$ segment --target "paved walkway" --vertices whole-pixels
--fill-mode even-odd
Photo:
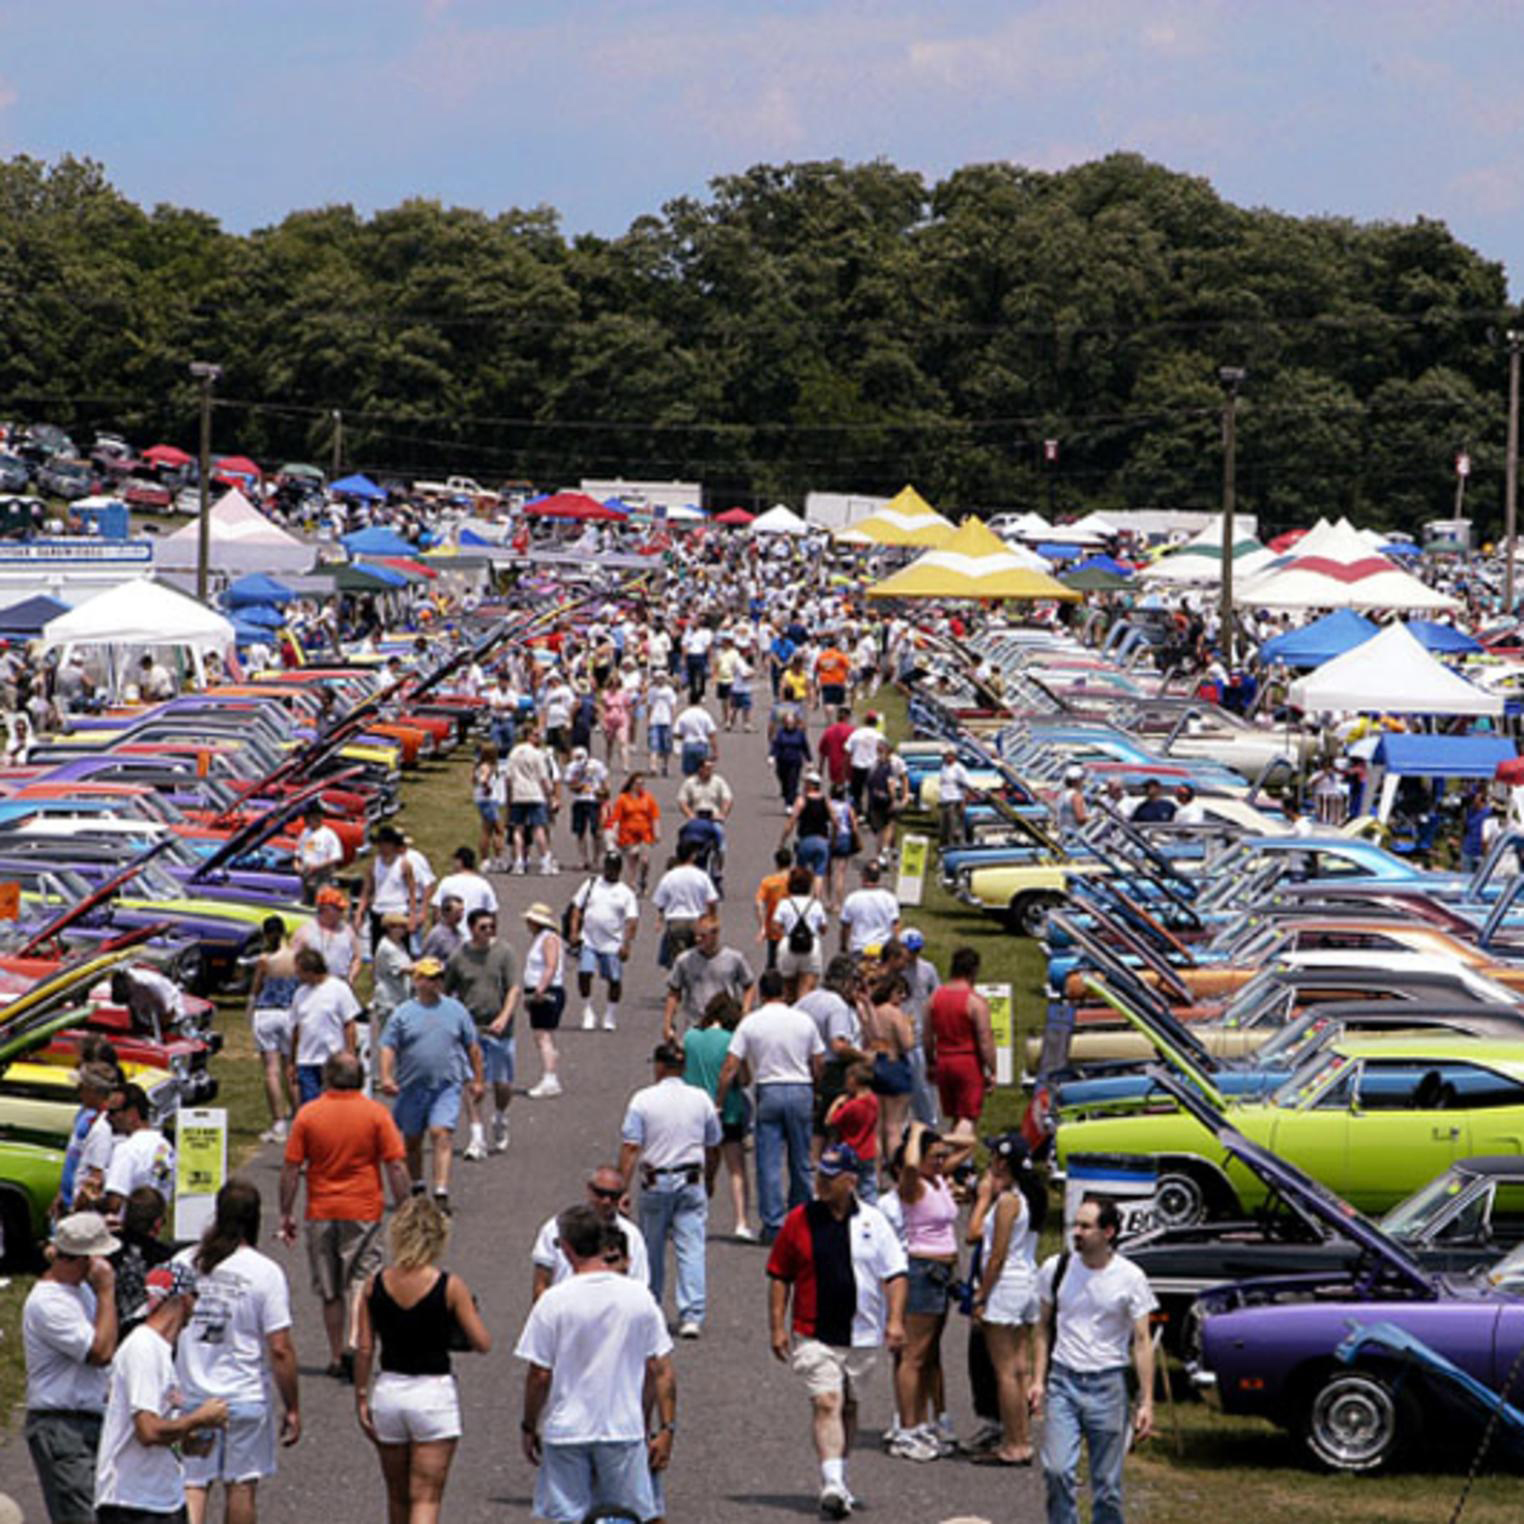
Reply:
[[[514,1100],[512,1150],[475,1165],[456,1160],[453,1183],[454,1235],[448,1263],[474,1290],[496,1345],[491,1355],[456,1357],[467,1431],[455,1461],[442,1516],[451,1522],[528,1519],[535,1475],[519,1449],[519,1421],[523,1368],[510,1354],[530,1304],[530,1249],[544,1219],[581,1197],[589,1168],[618,1156],[618,1128],[629,1092],[650,1080],[649,1053],[660,1032],[661,975],[655,963],[655,912],[648,912],[639,934],[618,1033],[580,1032],[580,1001],[571,1000],[561,1041],[564,1097],[548,1101]],[[818,1472],[810,1440],[808,1401],[800,1385],[768,1350],[765,1249],[718,1235],[709,1244],[709,1311],[702,1340],[677,1346],[679,1429],[668,1481],[669,1519],[744,1524],[817,1517]],[[384,1516],[384,1495],[375,1456],[353,1421],[353,1392],[322,1377],[326,1348],[301,1254],[265,1244],[290,1270],[303,1377],[304,1440],[281,1457],[281,1475],[261,1488],[265,1519],[368,1524]],[[1041,1516],[1041,1482],[1034,1471],[991,1471],[957,1460],[921,1464],[887,1458],[877,1442],[891,1411],[886,1359],[864,1392],[862,1434],[849,1472],[864,1518],[919,1524],[970,1515],[991,1520]],[[754,885],[769,868],[784,815],[766,759],[764,736],[721,735],[720,769],[736,791],[724,917],[726,941],[754,956]],[[530,901],[543,898],[559,909],[580,882],[571,870],[556,879],[507,877],[495,880],[505,913],[502,924],[522,951],[527,944],[519,914]],[[965,1434],[974,1427],[964,1372],[965,1320],[952,1317],[944,1348],[952,1413]],[[18,1493],[29,1521],[44,1517],[18,1433],[0,1451],[0,1485]],[[274,1231],[278,1155],[267,1147],[249,1167],[266,1192],[266,1235]],[[668,843],[675,836],[675,778],[655,783]],[[532,1084],[538,1072],[527,1031],[519,1040],[520,1080]],[[730,1216],[722,1169],[714,1212],[716,1232],[729,1230]],[[576,859],[563,833],[555,847],[562,862]],[[462,827],[471,820],[469,800],[462,797]]]

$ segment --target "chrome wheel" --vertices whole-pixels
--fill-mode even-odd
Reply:
[[[1318,1392],[1308,1416],[1306,1442],[1318,1461],[1334,1470],[1360,1472],[1376,1469],[1388,1462],[1397,1445],[1400,1426],[1397,1405],[1392,1392],[1380,1379],[1354,1371],[1332,1376]]]
[[[1164,1227],[1186,1227],[1202,1222],[1207,1214],[1206,1194],[1201,1182],[1192,1175],[1181,1170],[1161,1175],[1158,1180],[1154,1200],[1154,1214],[1157,1225]]]

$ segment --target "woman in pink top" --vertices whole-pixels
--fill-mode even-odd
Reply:
[[[956,1441],[937,1430],[934,1397],[941,1386],[940,1341],[949,1311],[950,1290],[957,1271],[959,1210],[947,1175],[972,1153],[973,1140],[951,1142],[919,1123],[912,1123],[895,1166],[909,1263],[906,1338],[895,1376],[899,1429],[889,1453],[908,1459],[927,1460],[956,1452]]]
[[[615,675],[609,678],[599,695],[599,707],[608,763],[613,765],[616,746],[619,753],[619,764],[625,771],[629,769],[630,695],[623,687],[619,677]]]

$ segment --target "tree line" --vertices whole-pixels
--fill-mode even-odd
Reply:
[[[1055,174],[1004,163],[967,166],[934,183],[886,162],[760,165],[637,219],[622,236],[567,235],[549,207],[488,213],[417,198],[365,218],[347,205],[297,212],[243,237],[194,209],[136,206],[88,159],[0,161],[0,415],[195,445],[196,395],[188,360],[220,363],[215,447],[267,460],[329,460],[339,412],[345,466],[407,476],[461,469],[485,481],[562,485],[584,475],[698,479],[716,506],[799,498],[808,488],[890,493],[909,480],[945,510],[1216,506],[1221,493],[1221,367],[1246,369],[1238,410],[1238,505],[1278,528],[1341,512],[1376,526],[1408,529],[1452,511],[1457,452],[1471,455],[1468,509],[1495,526],[1502,498],[1509,307],[1504,271],[1432,221],[1364,224],[1338,217],[1298,218],[1229,204],[1205,181],[1122,153]]]

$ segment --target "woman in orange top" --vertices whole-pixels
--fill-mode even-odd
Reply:
[[[638,894],[645,895],[648,880],[650,848],[660,841],[660,809],[653,795],[645,789],[642,772],[637,771],[629,774],[619,793],[608,807],[607,826],[614,834],[615,842],[624,857],[627,881],[635,883]]]

